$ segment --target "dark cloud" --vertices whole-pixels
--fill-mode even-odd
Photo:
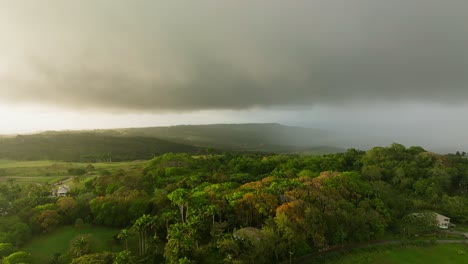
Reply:
[[[468,99],[468,26],[468,1],[359,0],[249,1],[61,1],[45,0],[41,1],[17,1],[0,5],[0,30],[4,32],[0,52],[5,61],[0,62],[1,101],[35,102],[78,108],[94,108],[161,111],[186,111],[208,109],[243,109],[255,107],[298,106],[321,104],[365,103],[380,101],[414,101],[447,104],[452,103],[466,103]]]

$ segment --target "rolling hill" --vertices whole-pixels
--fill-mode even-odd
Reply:
[[[193,146],[181,144],[155,138],[135,137],[117,137],[87,132],[73,133],[60,132],[58,133],[48,133],[32,135],[23,135],[10,138],[4,138],[0,139],[0,159],[29,160],[52,160],[75,161],[87,162],[106,161],[116,161],[146,159],[152,158],[155,155],[170,152],[184,152],[195,153],[201,151],[201,149]]]
[[[198,153],[203,152],[208,148],[219,150],[288,153],[323,154],[344,151],[332,145],[337,139],[327,131],[307,128],[286,126],[278,124],[267,123],[265,124],[226,124],[204,125],[186,125],[162,127],[112,129],[86,131],[51,131],[30,135],[21,135],[14,137],[6,137],[0,138],[0,159],[33,160],[43,160],[43,159],[86,162],[111,160],[115,161],[145,159],[151,158],[155,155],[170,152],[181,152]]]
[[[316,129],[289,126],[273,123],[253,123],[251,124],[224,124],[202,125],[185,125],[162,127],[134,128],[107,130],[97,130],[96,132],[109,135],[128,137],[138,136],[147,137],[154,137],[180,143],[203,147],[243,151],[284,152],[311,152],[316,151],[322,153],[337,152],[343,150],[332,146],[336,139],[330,132]]]

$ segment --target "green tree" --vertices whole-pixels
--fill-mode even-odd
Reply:
[[[10,243],[0,243],[0,258],[2,258],[8,256],[14,252],[15,250],[12,244]]]
[[[74,258],[71,263],[72,264],[113,264],[115,256],[114,253],[108,252],[103,252],[99,253],[87,254],[77,258]]]
[[[27,252],[23,251],[19,251],[9,255],[9,256],[4,258],[2,263],[5,264],[20,264],[31,263],[32,261],[31,254]]]
[[[70,242],[70,250],[69,250],[72,257],[80,257],[86,254],[88,254],[92,252],[94,244],[94,240],[91,234],[80,234],[73,238]]]
[[[132,255],[130,251],[126,250],[120,252],[118,252],[115,257],[113,264],[131,264],[135,263],[135,259]]]
[[[179,208],[182,222],[183,224],[187,218],[187,213],[184,214],[184,208],[187,207],[187,202],[188,192],[187,190],[182,188],[178,188],[168,195],[168,197],[175,206],[176,204]]]
[[[122,229],[118,235],[117,236],[118,239],[126,241],[125,242],[126,251],[128,251],[128,240],[130,233],[128,229]]]
[[[445,194],[442,198],[441,208],[453,219],[461,223],[468,223],[468,198],[461,196],[453,196],[451,197]]]
[[[63,220],[64,223],[73,223],[74,219],[76,218],[76,214],[75,209],[77,205],[77,203],[73,197],[60,197],[57,201],[58,212],[61,216]]]
[[[164,252],[164,256],[168,264],[169,263],[178,263],[178,260],[182,258],[191,256],[192,252],[195,247],[195,241],[191,235],[192,233],[188,224],[186,223],[177,223],[170,226],[168,230],[167,239],[168,240],[165,246]]]
[[[56,210],[46,210],[38,214],[38,219],[41,229],[44,233],[47,233],[53,230],[59,225],[60,221],[60,217]]]
[[[407,215],[401,220],[400,225],[400,232],[404,235],[409,235],[407,236],[426,234],[435,231],[437,228],[437,224],[436,217],[434,213],[412,213]]]
[[[139,252],[140,256],[142,256],[146,254],[147,250],[148,238],[148,234],[151,229],[154,225],[157,219],[158,218],[154,217],[145,214],[136,220],[132,227],[132,229],[136,231],[138,233],[139,243]]]

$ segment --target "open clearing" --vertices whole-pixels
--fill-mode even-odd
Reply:
[[[34,264],[39,264],[48,263],[55,253],[64,253],[69,249],[70,241],[71,239],[80,234],[91,234],[95,242],[94,252],[111,251],[120,251],[122,248],[113,244],[113,236],[119,232],[119,229],[102,227],[87,227],[77,228],[70,226],[65,227],[61,227],[48,234],[35,237],[21,249],[29,252],[33,256]]]
[[[66,180],[72,176],[69,171],[69,169],[86,169],[90,163],[67,162],[53,161],[22,161],[0,160],[0,182],[5,182],[9,180],[19,183],[28,183],[51,184]],[[147,161],[133,161],[129,162],[96,163],[91,163],[95,170],[88,171],[84,177],[97,175],[102,171],[107,171],[112,172],[119,169],[129,169],[138,168],[144,165]]]
[[[419,247],[415,246],[408,246],[389,248],[390,247],[374,248],[370,251],[360,250],[354,252],[346,253],[340,256],[333,256],[330,260],[320,259],[320,258],[310,263],[343,264],[353,264],[357,263],[366,264],[401,264],[405,263],[418,264],[436,263],[443,264],[445,263],[450,264],[463,264],[468,263],[468,244],[438,244],[436,245]]]

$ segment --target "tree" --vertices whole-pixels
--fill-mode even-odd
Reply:
[[[135,263],[134,258],[131,253],[130,251],[126,250],[124,251],[118,252],[113,263],[114,264],[130,264]]]
[[[44,233],[47,233],[53,230],[57,227],[60,222],[60,217],[56,210],[45,210],[38,215],[38,219],[41,228]]]
[[[137,219],[132,227],[132,229],[138,232],[139,244],[139,250],[140,256],[142,256],[146,254],[147,250],[147,246],[148,232],[150,229],[154,224],[156,220],[156,218],[146,214]]]
[[[187,205],[187,200],[188,192],[186,189],[178,188],[168,195],[168,197],[174,205],[180,206],[179,207],[182,223],[184,223],[187,217],[187,213],[186,212],[184,216],[184,207],[188,206]]]
[[[60,197],[57,201],[58,210],[61,212],[65,213],[65,214],[70,212],[70,211],[76,207],[76,202],[74,198],[70,197]]]
[[[108,252],[100,252],[102,253],[87,254],[77,258],[74,258],[71,263],[72,264],[91,264],[89,263],[96,264],[113,264],[115,256],[114,253]]]
[[[14,252],[14,248],[12,244],[10,243],[0,243],[0,258],[2,258],[8,256]]]
[[[368,166],[363,166],[362,169],[362,176],[366,179],[373,181],[380,180],[382,177],[382,170],[379,166],[375,165],[370,165]]]
[[[62,216],[64,220],[64,222],[69,223],[73,223],[74,218],[75,220],[76,215],[74,212],[77,205],[77,203],[73,197],[62,197],[57,200],[58,211]]]
[[[30,253],[23,251],[19,251],[9,255],[8,257],[4,258],[2,263],[5,264],[18,264],[31,263],[32,259]]]
[[[401,220],[400,227],[400,231],[405,235],[410,235],[408,236],[415,235],[426,234],[436,230],[437,226],[436,215],[433,213],[413,213],[407,215]]]
[[[217,243],[217,248],[219,252],[223,258],[225,263],[231,263],[233,259],[237,258],[240,254],[241,250],[240,246],[237,240],[236,240],[231,236],[227,236],[222,239],[220,239]]]
[[[451,197],[445,194],[442,198],[442,209],[447,212],[450,217],[457,221],[461,223],[468,223],[468,211],[467,207],[468,203],[468,199],[462,196],[455,196]]]
[[[191,234],[189,225],[186,223],[177,223],[170,226],[168,230],[167,238],[168,242],[166,244],[164,251],[164,256],[168,264],[169,263],[178,263],[178,260],[184,257],[190,256],[193,249],[195,245],[195,242]]]
[[[122,229],[118,235],[117,236],[118,239],[126,241],[125,242],[126,251],[128,251],[128,241],[129,233],[128,229]]]
[[[77,218],[75,221],[75,228],[79,229],[83,227],[84,223],[84,222],[81,218]]]
[[[70,253],[72,257],[80,257],[86,254],[92,253],[92,249],[94,244],[94,240],[91,234],[81,234],[79,235],[78,235],[70,241]]]

